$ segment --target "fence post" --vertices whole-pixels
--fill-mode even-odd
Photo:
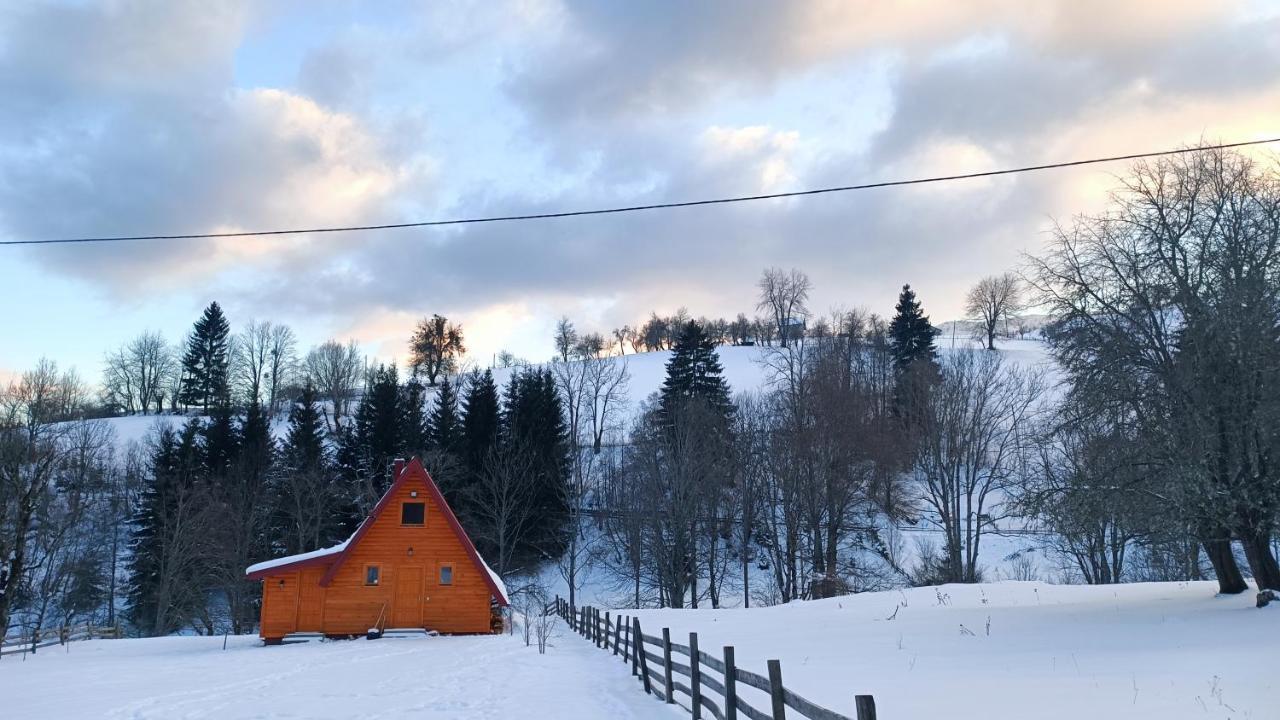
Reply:
[[[664,692],[667,704],[674,704],[674,693],[672,669],[672,658],[670,636],[670,629],[664,627],[662,631],[663,645],[664,669]]]
[[[631,664],[632,676],[638,675],[638,660],[635,653],[635,645],[636,645],[634,629],[635,618],[629,616],[627,630],[627,657]]]
[[[606,610],[605,615],[603,642],[604,640],[603,649],[608,650],[609,648],[611,623],[610,622],[610,612]]]
[[[724,646],[723,650],[724,674],[724,712],[725,720],[737,720],[736,669],[733,646]]]
[[[595,626],[595,644],[598,648],[602,647],[603,631],[601,623],[602,623],[602,615],[598,608],[596,609]]]
[[[856,720],[876,720],[876,709],[873,695],[855,695]]]
[[[768,670],[772,708],[772,720],[785,720],[785,706],[784,693],[779,660],[768,660]]]
[[[700,720],[702,716],[701,705],[701,690],[700,686],[701,676],[697,633],[692,631],[689,635],[690,659],[690,680],[691,710],[693,720]]]
[[[616,657],[618,653],[621,634],[622,616],[618,616],[614,626],[613,653]]]
[[[639,669],[644,688],[647,694],[651,693],[651,684],[649,675],[647,671],[647,661],[644,650],[643,634],[641,628],[639,619],[635,617],[634,621],[636,641],[635,644],[637,660],[639,664]]]

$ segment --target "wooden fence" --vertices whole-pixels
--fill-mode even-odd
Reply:
[[[613,615],[594,607],[575,608],[558,596],[544,611],[558,614],[573,630],[598,647],[630,664],[632,673],[642,684],[645,691],[670,704],[676,704],[677,693],[688,699],[688,707],[694,720],[701,720],[705,712],[716,720],[785,720],[789,708],[796,716],[815,720],[853,720],[848,717],[817,705],[786,688],[783,684],[779,660],[769,660],[767,677],[736,667],[733,646],[724,646],[721,658],[700,650],[697,633],[690,633],[687,645],[672,640],[670,630],[663,627],[660,637],[643,633],[639,618]],[[751,705],[738,694],[739,684],[760,690],[769,697],[770,708],[763,711]],[[876,720],[875,700],[869,695],[856,695],[855,700],[857,720]]]
[[[8,635],[0,640],[0,656],[22,653],[36,653],[38,649],[56,645],[63,645],[73,641],[106,638],[117,639],[122,637],[120,625],[105,627],[86,623],[62,627],[37,629],[15,635]]]

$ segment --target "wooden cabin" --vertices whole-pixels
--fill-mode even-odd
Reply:
[[[334,636],[362,635],[376,630],[417,628],[445,633],[486,633],[494,631],[498,608],[509,604],[501,579],[485,564],[419,459],[395,461],[392,484],[349,540],[329,548],[256,564],[245,571],[248,579],[263,582],[260,635],[267,644],[277,643],[291,633],[311,632]]]

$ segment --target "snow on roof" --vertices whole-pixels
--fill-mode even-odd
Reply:
[[[343,542],[333,546],[308,552],[261,562],[250,566],[246,569],[245,574],[250,575],[260,572],[304,561],[323,557],[340,553],[344,551],[352,539],[349,538]]]
[[[509,595],[505,584],[499,575],[489,567],[487,563],[477,552],[476,556],[483,568],[489,575],[492,580],[494,585],[500,592],[502,597],[497,599],[504,601],[509,602]]]

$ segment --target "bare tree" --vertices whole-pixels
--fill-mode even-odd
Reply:
[[[266,368],[266,393],[270,415],[275,416],[281,412],[284,399],[283,390],[290,382],[296,370],[297,361],[296,352],[296,336],[289,326],[281,324],[271,325],[268,347],[269,356]]]
[[[160,334],[153,332],[144,332],[116,350],[108,353],[104,360],[104,387],[108,396],[121,405],[126,412],[140,411],[146,415],[154,404],[157,412],[161,412],[166,380],[177,362]]]
[[[578,334],[573,324],[567,316],[562,316],[557,322],[553,340],[558,355],[561,362],[568,362],[578,342]]]
[[[312,349],[306,357],[306,368],[308,379],[332,405],[332,420],[329,428],[331,432],[336,432],[342,417],[346,415],[347,404],[362,378],[363,360],[354,339],[345,346],[333,339]]]
[[[984,277],[969,290],[966,299],[965,311],[969,319],[977,324],[977,328],[981,333],[988,350],[994,350],[994,340],[1001,322],[1007,323],[1013,320],[1013,316],[1022,310],[1021,285],[1017,276],[1012,273],[1005,273],[1000,275]]]
[[[84,400],[84,388],[73,372],[59,372],[55,363],[42,359],[36,367],[10,383],[0,395],[0,629],[8,628],[20,586],[27,578],[27,564],[31,556],[31,544],[38,529],[38,511],[51,501],[59,471],[67,456],[69,440],[77,424],[69,421],[74,418]]]
[[[978,561],[982,535],[994,530],[1011,508],[1002,501],[1007,491],[1012,491],[1021,470],[1044,384],[1037,375],[1004,366],[1001,355],[962,350],[947,355],[942,362],[942,378],[936,386],[922,390],[919,445],[912,468],[921,482],[921,502],[932,511],[928,519],[942,529],[945,539],[943,571],[948,582],[976,582],[980,580]]]
[[[811,283],[807,275],[795,269],[785,273],[781,268],[767,268],[763,273],[758,283],[759,293],[757,309],[771,313],[774,326],[777,330],[782,346],[787,347],[792,335],[792,326],[793,322],[804,317],[808,313],[806,304],[811,287]]]
[[[634,350],[635,332],[629,325],[624,325],[613,330],[612,334],[620,355],[626,355],[626,346],[628,342],[633,343]]]
[[[476,522],[474,531],[477,537],[494,550],[494,569],[500,575],[507,575],[513,571],[512,559],[538,529],[539,518],[534,500],[537,492],[535,462],[532,454],[522,447],[518,438],[491,449],[485,458],[482,470],[468,490],[469,507]]]
[[[271,359],[271,340],[273,325],[268,321],[250,320],[238,336],[233,346],[232,372],[234,381],[249,406],[262,407],[263,386]]]
[[[413,375],[424,373],[427,378],[429,386],[435,387],[440,376],[455,372],[459,359],[466,351],[464,344],[462,326],[450,322],[443,316],[436,314],[431,317],[422,319],[419,323],[410,342],[411,355],[410,359]]]

